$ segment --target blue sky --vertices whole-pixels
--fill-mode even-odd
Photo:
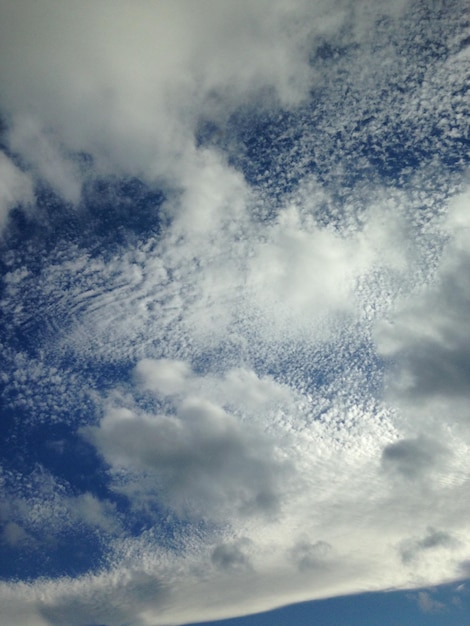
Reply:
[[[285,626],[292,623],[298,626],[308,626],[319,623],[323,626],[373,626],[380,624],[387,626],[401,626],[405,624],[415,624],[421,626],[462,626],[468,622],[469,609],[468,596],[463,589],[458,590],[459,584],[424,591],[363,594],[297,604],[265,613],[215,622],[207,622],[215,626]]]
[[[463,0],[445,3],[303,0],[226,0],[128,1],[0,0],[0,301],[1,305],[0,536],[0,621],[13,626],[150,626],[204,623],[344,626],[382,624],[460,625],[468,621],[470,447],[468,305],[470,299],[469,134],[470,14]]]

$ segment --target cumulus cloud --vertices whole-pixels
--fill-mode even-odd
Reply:
[[[125,493],[138,496],[147,490],[181,515],[195,515],[216,519],[229,519],[235,514],[247,515],[262,514],[275,515],[279,508],[282,485],[289,473],[289,467],[266,436],[248,423],[244,423],[220,407],[205,399],[188,395],[174,406],[174,414],[153,414],[142,411],[136,406],[108,405],[98,427],[88,431],[88,436],[113,467],[140,471],[148,475],[144,478],[137,475],[125,488]],[[144,373],[147,388],[165,393],[181,391],[178,376],[189,371],[189,366],[180,362],[156,361],[144,360],[136,366],[137,377]]]
[[[183,361],[164,359],[159,360],[149,359],[144,359],[139,361],[135,369],[135,377],[138,383],[144,389],[155,392],[164,396],[169,395],[177,394],[184,391],[186,379],[192,373],[190,368],[187,363]]]
[[[21,526],[14,522],[8,522],[4,527],[1,534],[2,540],[12,547],[16,546],[25,542],[33,541],[32,537],[24,530]]]
[[[80,198],[82,178],[79,168],[64,152],[58,139],[40,127],[41,122],[31,117],[19,116],[15,120],[8,138],[9,147],[14,153],[18,154],[36,176],[37,179],[47,183],[62,197],[67,201],[76,204]]]

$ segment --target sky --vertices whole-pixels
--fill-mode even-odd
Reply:
[[[470,615],[470,214],[469,139],[470,13],[466,1],[380,0],[0,0],[0,326],[2,414],[0,424],[0,621],[11,626],[168,626],[212,622],[235,626],[273,624],[461,626]]]

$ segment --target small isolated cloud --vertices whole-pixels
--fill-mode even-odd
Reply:
[[[65,502],[73,515],[79,523],[85,524],[94,529],[98,529],[111,535],[118,531],[120,526],[116,513],[116,508],[111,503],[104,500],[100,500],[88,492],[74,498],[70,498]]]
[[[34,539],[18,524],[14,522],[8,522],[4,527],[1,532],[1,540],[10,546],[15,547],[19,545],[27,543],[34,542]]]
[[[220,544],[213,549],[211,556],[211,562],[215,567],[224,571],[241,571],[250,570],[252,566],[251,565],[249,556],[246,553],[246,548],[250,546],[251,541],[245,538],[242,538],[235,542]]]
[[[186,387],[186,380],[191,376],[191,370],[187,362],[167,359],[156,360],[152,359],[144,359],[139,361],[135,369],[135,379],[139,385],[145,390],[150,391],[163,396],[169,396],[183,392]]]
[[[425,591],[421,591],[416,594],[416,599],[418,606],[423,613],[439,613],[445,610],[445,604],[432,597],[432,595]]]

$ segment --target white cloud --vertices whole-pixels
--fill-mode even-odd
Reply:
[[[94,443],[110,465],[117,470],[125,469],[130,472],[130,479],[122,488],[132,498],[153,496],[180,515],[227,521],[240,515],[276,515],[279,507],[280,494],[285,485],[291,469],[266,435],[252,424],[244,423],[207,399],[193,396],[187,392],[168,415],[145,412],[122,397],[110,398],[99,427],[86,430],[86,436]],[[145,360],[136,367],[138,381],[144,371],[144,384],[146,388],[164,395],[185,391],[174,376],[164,377],[167,372],[188,375],[189,368],[180,362],[154,361]]]
[[[33,199],[33,187],[31,179],[28,175],[18,168],[4,152],[0,152],[0,233],[4,228],[7,221],[9,211],[18,206],[32,203]]]
[[[40,122],[30,117],[18,115],[15,119],[8,137],[11,150],[17,154],[26,162],[39,179],[47,183],[66,201],[76,204],[80,199],[82,179],[78,166],[64,154],[59,142],[51,133],[44,132],[39,126]]]
[[[14,522],[8,522],[4,527],[1,534],[1,540],[6,543],[10,546],[14,547],[20,544],[28,543],[34,540],[32,538],[21,526]]]
[[[469,558],[468,511],[469,432],[468,427],[468,195],[461,194],[445,220],[442,216],[461,176],[438,161],[449,137],[437,139],[436,115],[454,138],[464,136],[462,59],[445,16],[425,22],[397,1],[385,13],[371,2],[107,2],[0,2],[1,105],[7,122],[9,147],[29,169],[23,173],[3,154],[0,164],[4,190],[0,212],[32,200],[32,176],[47,183],[67,202],[80,203],[83,182],[100,176],[137,177],[165,192],[160,231],[102,250],[99,244],[65,239],[42,254],[39,268],[30,261],[36,251],[11,251],[2,302],[16,337],[41,327],[33,359],[9,346],[10,369],[3,379],[26,414],[24,429],[39,422],[78,426],[108,465],[110,488],[126,499],[132,514],[144,510],[151,524],[136,537],[111,502],[88,493],[70,495],[46,472],[20,480],[3,507],[2,539],[12,546],[77,525],[99,534],[106,551],[107,569],[79,577],[0,584],[0,614],[8,624],[176,624],[266,609],[284,603],[372,589],[419,587],[460,577]],[[233,132],[233,116],[247,110],[294,117],[278,144],[251,143]],[[416,46],[428,50],[428,40],[448,43],[449,55],[438,61],[414,51]],[[240,167],[248,161],[266,169],[252,186]],[[216,125],[213,140],[199,146],[196,134],[205,121]],[[162,509],[176,536],[172,545],[161,533]],[[389,367],[389,394],[382,398],[383,359]],[[107,369],[132,373],[119,381],[106,377]],[[96,399],[95,413],[82,401],[88,393]]]
[[[191,370],[187,363],[182,361],[166,359],[157,360],[151,359],[144,359],[139,361],[135,369],[135,377],[138,383],[143,389],[156,392],[165,396],[170,395],[177,394],[185,390],[187,378],[191,375]]]
[[[441,612],[445,609],[445,605],[441,602],[433,598],[428,592],[424,591],[420,591],[417,595],[417,601],[419,607],[423,613],[436,613]]]

